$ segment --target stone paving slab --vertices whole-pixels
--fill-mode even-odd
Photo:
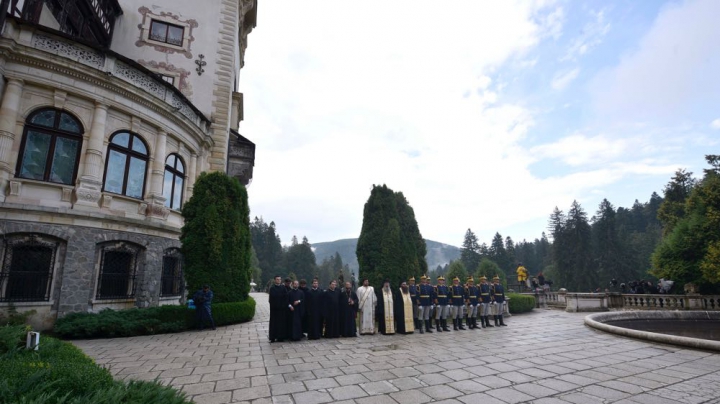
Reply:
[[[330,339],[270,344],[267,340],[269,310],[266,294],[252,294],[258,304],[253,322],[208,331],[115,339],[80,341],[74,343],[119,379],[158,380],[183,391],[196,403],[288,404],[337,403],[341,404],[492,403],[518,403],[557,404],[577,403],[658,404],[720,404],[720,354],[634,340],[603,333],[583,325],[583,314],[551,310],[539,310],[505,319],[508,327],[440,333],[387,336],[377,335],[346,339]]]

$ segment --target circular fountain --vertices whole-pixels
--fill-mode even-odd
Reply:
[[[693,348],[720,351],[720,312],[700,311],[619,311],[592,314],[585,317],[585,324],[596,329],[623,336],[663,343],[684,346]]]

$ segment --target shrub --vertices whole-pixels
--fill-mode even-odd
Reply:
[[[0,355],[17,350],[18,348],[22,347],[27,331],[26,326],[20,325],[9,325],[4,327],[0,327]]]
[[[219,172],[201,174],[195,184],[192,196],[182,209],[182,214],[185,221],[180,238],[184,260],[183,272],[191,294],[200,289],[204,283],[210,284],[217,303],[243,301],[248,298],[250,278],[251,251],[248,198],[246,189],[234,178]]]
[[[97,313],[71,313],[60,319],[55,324],[54,333],[62,338],[71,339],[125,337],[179,332],[197,327],[196,311],[183,306],[175,305],[140,309],[116,310],[107,309]],[[250,321],[255,315],[255,301],[249,297],[244,301],[240,302],[212,304],[212,310],[214,319],[217,325],[230,325]]]
[[[535,298],[532,296],[512,293],[507,295],[509,299],[509,310],[511,314],[515,314],[528,312],[534,309],[536,305]]]
[[[142,403],[181,404],[188,403],[183,394],[153,382],[134,382],[126,383],[113,380],[109,371],[96,365],[94,361],[73,345],[44,335],[37,351],[20,350],[5,354],[0,359],[0,402],[44,404],[93,404]]]

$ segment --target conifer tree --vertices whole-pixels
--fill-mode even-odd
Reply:
[[[360,269],[359,278],[367,277],[372,285],[379,286],[386,277],[395,286],[412,276],[418,277],[427,272],[426,251],[426,246],[418,228],[413,209],[402,194],[394,192],[386,186],[374,186],[364,208],[363,224],[356,251]]]
[[[180,238],[184,260],[184,274],[190,293],[200,289],[202,285],[209,284],[213,288],[216,302],[231,302],[244,300],[248,297],[251,266],[251,238],[249,224],[249,209],[246,189],[236,179],[219,172],[201,174],[195,184],[193,195],[182,209],[184,224]]]
[[[446,275],[447,283],[448,285],[452,285],[453,278],[458,277],[462,286],[465,283],[468,276],[468,272],[465,266],[461,260],[455,260],[450,264],[449,269]]]
[[[477,237],[470,228],[468,228],[465,235],[461,250],[461,255],[460,259],[466,268],[477,268],[480,262],[480,256],[479,252],[480,248]]]

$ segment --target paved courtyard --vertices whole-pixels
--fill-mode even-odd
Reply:
[[[78,341],[74,343],[119,378],[151,380],[156,378],[186,392],[196,403],[341,403],[374,404],[397,403],[514,403],[531,402],[541,404],[627,403],[667,404],[688,403],[720,403],[720,354],[649,343],[609,335],[583,326],[583,315],[553,310],[539,310],[507,319],[508,327],[404,336],[364,336],[356,338],[269,344],[267,338],[269,309],[266,294],[253,294],[258,304],[254,322],[209,331],[104,340]]]

